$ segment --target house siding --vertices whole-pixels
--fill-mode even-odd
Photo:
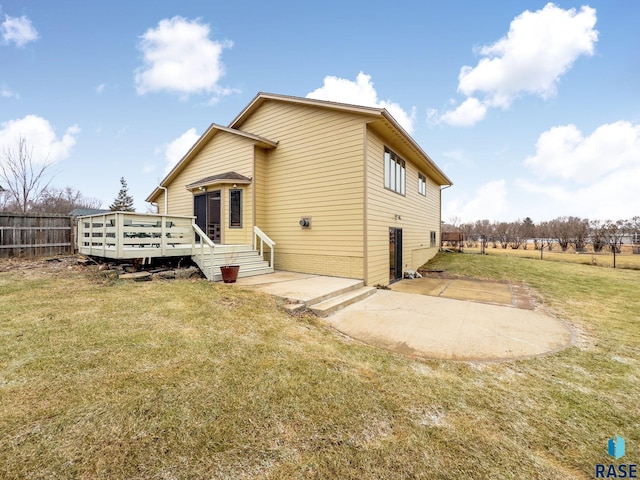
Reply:
[[[267,181],[257,186],[262,205],[256,215],[265,226],[259,225],[276,243],[275,267],[279,269],[309,273],[357,278],[363,278],[364,247],[362,242],[364,225],[362,180],[364,170],[362,117],[320,108],[266,101],[238,128],[277,141],[278,147],[265,153],[264,161],[256,156],[256,166],[264,169],[263,176]],[[298,222],[303,217],[311,217],[311,229],[302,229]]]
[[[255,174],[253,182],[254,188],[254,198],[255,224],[260,228],[264,230],[266,227],[266,213],[265,200],[266,178],[266,160],[267,154],[264,149],[256,148],[255,150],[254,163],[254,170]]]
[[[168,187],[168,210],[171,215],[193,215],[193,193],[184,187],[208,176],[233,171],[248,177],[254,177],[254,143],[250,140],[225,132],[217,132],[213,137],[174,179]],[[229,228],[229,195],[230,185],[221,185],[208,188],[212,190],[221,189],[222,231],[222,243],[252,244],[253,216],[253,184],[237,186],[243,190],[243,219],[242,228]],[[158,202],[161,213],[164,208],[164,195],[160,195]]]
[[[403,228],[403,270],[410,269],[416,270],[437,253],[438,247],[430,247],[430,231],[436,231],[436,245],[439,245],[440,225],[440,197],[439,186],[427,176],[426,197],[418,193],[418,173],[426,171],[409,160],[409,155],[403,155],[402,149],[387,144],[379,134],[368,129],[366,137],[367,141],[367,222],[368,260],[366,281],[368,285],[389,285],[389,227]],[[384,188],[384,149],[387,145],[406,161],[406,197]],[[396,214],[402,218],[397,220]]]

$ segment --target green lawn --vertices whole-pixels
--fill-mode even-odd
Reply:
[[[608,463],[606,440],[617,433],[627,440],[626,463],[640,463],[640,294],[640,271],[620,270],[511,257],[441,254],[429,266],[460,275],[522,282],[532,288],[551,312],[576,328],[577,345],[555,355],[528,360],[491,364],[417,360],[362,345],[343,337],[312,316],[290,317],[276,299],[201,280],[184,280],[125,283],[85,272],[62,270],[55,274],[13,271],[0,273],[0,478],[114,478],[118,479],[265,478],[545,478],[593,478],[596,463]]]

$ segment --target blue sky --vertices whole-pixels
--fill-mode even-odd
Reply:
[[[513,220],[529,216],[536,222],[566,215],[603,219],[629,218],[640,213],[640,2],[619,0],[546,2],[501,0],[487,1],[361,2],[305,2],[119,1],[104,2],[32,0],[0,2],[0,151],[14,144],[17,135],[24,135],[34,150],[34,160],[53,163],[53,186],[71,186],[107,205],[118,195],[120,176],[125,176],[138,210],[146,211],[145,198],[211,122],[227,125],[259,91],[386,107],[455,183],[443,193],[443,220]]]

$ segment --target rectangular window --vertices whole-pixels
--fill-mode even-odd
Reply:
[[[437,246],[436,241],[436,231],[431,231],[430,234],[430,245],[431,247],[435,247]]]
[[[418,177],[418,190],[421,195],[426,196],[426,176],[419,172]]]
[[[406,172],[406,165],[404,160],[399,157],[389,149],[385,148],[384,157],[384,184],[386,188],[405,196]]]
[[[391,187],[391,159],[390,154],[389,152],[385,150],[384,155],[384,174],[385,188],[390,189]]]
[[[242,190],[230,190],[230,207],[229,214],[230,220],[229,227],[242,228]]]

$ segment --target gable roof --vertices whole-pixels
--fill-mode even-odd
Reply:
[[[431,178],[440,186],[452,186],[452,182],[410,135],[393,117],[385,108],[363,106],[284,95],[260,92],[254,98],[227,127],[212,123],[180,161],[174,167],[147,198],[146,202],[153,202],[161,192],[161,187],[166,187],[189,162],[209,141],[217,132],[225,132],[242,137],[254,142],[257,146],[267,149],[277,148],[278,142],[241,130],[242,125],[260,106],[269,101],[285,102],[300,105],[304,105],[358,114],[369,118],[372,126],[387,138],[394,138],[401,143],[422,162]]]
[[[380,131],[386,138],[395,137],[409,149],[415,153],[416,158],[422,160],[428,170],[429,176],[441,186],[450,186],[454,184],[403,127],[394,118],[385,108],[354,105],[337,102],[260,92],[254,98],[236,118],[228,126],[233,129],[240,128],[246,119],[250,117],[260,106],[269,101],[273,101],[317,107],[362,115],[370,117],[372,126],[376,124],[374,128]]]
[[[251,141],[258,146],[265,149],[271,149],[276,147],[278,142],[237,129],[235,129],[212,123],[209,127],[199,138],[189,150],[165,177],[149,196],[146,199],[147,202],[153,202],[161,192],[161,187],[166,187],[184,168],[198,152],[200,152],[213,136],[219,132],[224,132],[232,134]]]

